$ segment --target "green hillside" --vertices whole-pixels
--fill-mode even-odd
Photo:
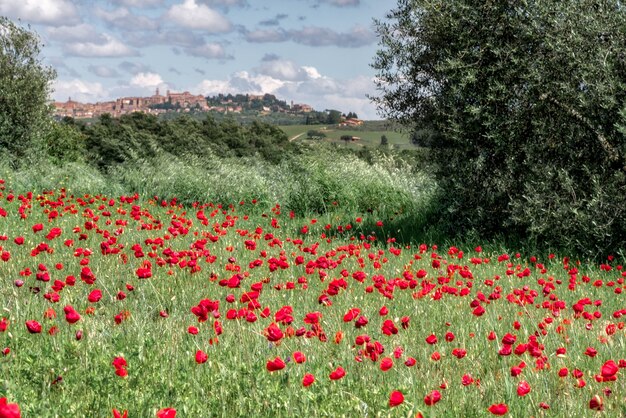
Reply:
[[[408,132],[400,132],[384,126],[379,123],[367,123],[363,126],[354,128],[341,127],[334,125],[291,125],[279,126],[285,132],[291,141],[313,141],[318,142],[322,141],[346,145],[350,147],[376,147],[380,145],[382,135],[386,136],[389,144],[397,148],[402,149],[413,148],[409,136]],[[319,131],[327,136],[323,139],[311,139],[307,137],[307,133],[312,130]],[[347,142],[341,139],[342,136],[349,136],[358,137],[359,139],[355,141]]]

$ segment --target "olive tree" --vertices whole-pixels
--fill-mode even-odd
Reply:
[[[5,17],[0,16],[0,149],[5,156],[11,159],[11,163],[15,165],[37,152],[50,120],[49,94],[51,90],[51,82],[55,76],[54,70],[42,64],[39,55],[41,48],[41,43],[37,34],[16,24]]]
[[[379,49],[372,65],[377,70],[378,96],[373,98],[382,114],[419,130],[430,131],[431,156],[436,160],[446,224],[458,231],[474,229],[486,234],[513,234],[564,247],[600,251],[626,242],[626,6],[616,0],[512,0],[490,1],[452,0],[398,0],[397,6],[383,19],[376,22]]]

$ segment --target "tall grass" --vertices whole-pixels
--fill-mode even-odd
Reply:
[[[181,203],[213,202],[227,205],[255,201],[259,211],[268,211],[277,203],[298,214],[337,212],[377,212],[380,216],[418,214],[427,208],[436,191],[435,182],[424,172],[415,173],[411,165],[395,154],[374,153],[370,163],[352,154],[338,154],[328,147],[316,146],[285,157],[278,165],[257,157],[223,158],[209,153],[203,158],[191,155],[175,156],[161,151],[152,159],[135,159],[133,163],[115,166],[104,173],[84,164],[75,162],[56,165],[47,162],[22,168],[14,172],[8,164],[0,165],[0,175],[8,181],[15,192],[64,188],[73,194],[100,193],[111,195],[138,193],[143,196],[156,196],[162,199],[177,198]]]

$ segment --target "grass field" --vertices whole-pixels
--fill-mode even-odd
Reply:
[[[371,147],[379,147],[382,134],[387,137],[389,144],[399,149],[410,149],[415,147],[410,143],[408,134],[392,130],[382,130],[354,129],[340,128],[335,126],[313,125],[287,125],[280,127],[288,136],[291,140],[307,141],[307,133],[311,130],[316,130],[324,133],[327,138],[313,141],[322,141],[340,144],[351,147],[360,147],[364,146]],[[345,135],[359,137],[359,141],[347,142],[340,138]]]
[[[519,416],[591,417],[602,409],[605,417],[626,415],[626,344],[623,260],[611,259],[599,265],[548,254],[519,254],[499,248],[437,246],[433,243],[396,244],[392,238],[382,241],[375,237],[389,235],[388,220],[356,213],[296,217],[277,206],[263,214],[255,212],[251,201],[220,207],[212,204],[183,207],[172,201],[150,201],[139,197],[69,196],[61,191],[15,196],[7,188],[0,197],[0,350],[0,398],[21,409],[24,417],[109,417],[114,409],[134,417],[167,416],[164,407],[176,410],[179,417],[235,416],[374,416],[475,417],[496,415]],[[0,402],[0,414],[10,408]]]

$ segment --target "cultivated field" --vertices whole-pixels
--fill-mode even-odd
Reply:
[[[377,237],[388,233],[386,220],[362,213],[297,217],[278,206],[261,214],[251,200],[224,207],[210,204],[188,206],[137,196],[72,196],[60,190],[38,194],[15,195],[4,185],[0,203],[0,342],[2,370],[0,394],[8,399],[1,412],[18,405],[25,417],[104,417],[127,410],[130,417],[172,416],[174,408],[181,417],[232,416],[410,416],[465,417],[498,415],[521,416],[590,417],[603,409],[605,417],[626,415],[626,340],[623,260],[611,258],[600,265],[548,254],[518,254],[492,248],[437,247],[434,243],[396,244],[392,238],[383,243]]]

